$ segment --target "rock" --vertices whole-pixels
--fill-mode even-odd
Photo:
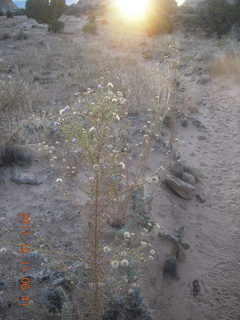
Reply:
[[[198,193],[196,196],[196,199],[199,203],[203,203],[207,200],[200,195]]]
[[[192,122],[195,127],[200,128],[205,128],[205,126],[201,123],[202,122],[197,119],[193,118],[192,118]]]
[[[181,122],[181,126],[183,127],[187,127],[188,126],[188,122],[187,119],[182,119]]]
[[[31,252],[27,254],[24,256],[28,259],[37,259],[35,260],[39,259],[42,259],[42,257],[40,253],[38,252]]]
[[[182,176],[182,180],[185,182],[190,184],[193,185],[197,182],[196,181],[195,177],[191,174],[187,172],[183,172]]]
[[[163,270],[163,274],[168,277],[171,277],[172,279],[176,279],[178,278],[177,269],[177,260],[174,258],[170,258],[166,260],[164,264]]]
[[[1,0],[0,6],[0,10],[4,13],[6,13],[8,10],[13,11],[17,10],[18,8],[14,3],[12,0]]]
[[[198,81],[199,84],[203,84],[202,85],[207,83],[210,82],[211,79],[209,75],[204,75],[200,77]]]
[[[167,175],[165,181],[169,188],[180,197],[186,200],[190,200],[192,198],[192,194],[195,190],[195,187],[192,185],[182,180],[171,175]]]
[[[193,296],[196,297],[199,293],[201,289],[200,285],[199,280],[194,280],[192,284],[193,286]]]
[[[40,24],[34,20],[32,19],[28,19],[28,22],[24,22],[22,25],[22,28],[25,30],[31,30],[33,28],[42,28],[47,29],[48,27],[48,25],[46,24]]]
[[[11,179],[11,181],[17,184],[22,184],[35,185],[39,185],[43,183],[43,178],[33,173],[29,172],[24,172],[18,169],[14,169],[13,172]]]

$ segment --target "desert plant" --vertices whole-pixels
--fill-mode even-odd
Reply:
[[[29,154],[21,148],[10,144],[6,144],[8,145],[3,146],[0,151],[0,167],[7,167],[15,165],[22,165],[22,166],[30,164],[32,159],[31,155]]]
[[[10,35],[7,33],[2,33],[4,34],[0,34],[0,40],[5,40],[10,39]]]
[[[78,99],[80,107],[67,107],[61,110],[54,123],[55,130],[62,135],[68,146],[68,153],[81,150],[80,157],[76,163],[82,162],[81,171],[85,172],[88,181],[81,186],[76,178],[74,180],[78,188],[83,189],[89,200],[84,215],[87,220],[84,238],[87,243],[85,250],[89,273],[87,285],[90,291],[88,301],[94,301],[89,310],[90,318],[96,320],[101,319],[104,304],[119,293],[116,287],[120,286],[122,290],[129,289],[132,280],[123,281],[123,272],[128,270],[128,266],[131,265],[137,268],[137,261],[143,261],[152,260],[155,252],[146,241],[146,237],[155,224],[150,219],[144,218],[143,213],[147,214],[150,202],[144,198],[144,184],[159,182],[155,172],[153,177],[145,178],[144,168],[151,148],[151,134],[153,127],[149,121],[148,134],[144,134],[144,140],[141,145],[143,150],[136,162],[133,177],[130,172],[128,143],[126,101],[121,92],[115,92],[112,82],[106,85],[101,80],[96,91],[89,88],[83,95],[79,95]],[[66,157],[61,161],[62,157],[56,153],[50,160],[52,167],[62,171],[67,176],[76,177],[78,169],[74,167],[66,166]],[[139,238],[129,231],[133,225],[141,226],[142,232]],[[56,182],[67,196],[71,197],[62,179],[58,178]],[[148,253],[148,258],[144,258],[145,249]],[[134,200],[134,208],[129,205]],[[110,242],[108,246],[104,234]]]
[[[89,33],[95,35],[97,34],[97,26],[95,22],[91,22],[89,21],[88,23],[83,26],[83,32],[85,33]]]
[[[12,13],[9,9],[6,13],[6,16],[9,20],[9,18],[13,18],[14,16],[13,11]]]
[[[14,37],[15,40],[26,40],[28,38],[27,34],[21,31],[17,33]]]
[[[213,62],[210,67],[210,72],[215,75],[230,75],[234,76],[238,81],[240,78],[240,46],[236,43],[232,42],[230,48],[226,51],[221,52],[221,54],[220,54],[215,57]]]
[[[201,24],[202,28],[210,35],[215,34],[219,37],[230,32],[232,26],[236,20],[235,9],[235,5],[230,4],[227,0],[220,1],[216,0],[207,0],[203,9],[200,10],[200,14]]]
[[[65,0],[55,0],[51,1],[45,0],[28,0],[26,3],[26,13],[28,18],[32,18],[36,20],[39,23],[45,23],[49,25],[55,21],[61,16],[65,9]]]
[[[63,31],[64,27],[64,22],[60,21],[55,21],[53,22],[49,25],[48,30],[50,32],[57,33],[61,33]]]

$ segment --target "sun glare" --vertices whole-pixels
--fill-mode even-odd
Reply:
[[[186,0],[177,0],[177,2],[178,6],[182,5],[185,1]]]
[[[118,10],[127,18],[134,19],[138,19],[143,18],[148,8],[149,4],[149,0],[115,0],[115,4]]]

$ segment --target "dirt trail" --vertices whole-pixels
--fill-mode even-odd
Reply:
[[[240,231],[239,201],[240,189],[239,179],[240,169],[240,116],[239,87],[234,84],[223,84],[219,81],[212,81],[207,87],[203,86],[198,89],[197,96],[206,102],[199,107],[198,117],[207,128],[199,134],[198,129],[181,129],[178,136],[186,142],[180,151],[182,159],[186,161],[189,165],[200,170],[201,174],[201,192],[206,200],[204,203],[199,203],[195,200],[187,203],[180,199],[175,198],[168,205],[168,214],[175,212],[175,219],[166,216],[163,223],[171,219],[171,224],[180,225],[184,225],[186,232],[186,240],[192,247],[187,253],[187,259],[179,267],[180,280],[166,283],[162,280],[158,287],[160,294],[156,300],[152,302],[152,308],[160,309],[156,319],[167,320],[240,320]],[[201,293],[196,297],[192,297],[192,283],[193,279],[199,279],[201,287]],[[164,199],[159,199],[163,204],[164,210]]]
[[[205,298],[212,310],[210,319],[233,320],[240,319],[240,275],[239,271],[240,263],[240,250],[239,246],[240,240],[239,225],[240,227],[239,206],[239,185],[240,163],[240,116],[239,87],[236,85],[221,85],[218,81],[209,86],[210,103],[209,107],[206,111],[209,121],[208,126],[209,138],[199,151],[197,158],[199,169],[204,165],[203,170],[205,177],[203,184],[208,200],[211,206],[202,206],[202,212],[203,222],[202,229],[202,234],[208,236],[202,242],[202,248],[205,255],[211,257],[211,263],[208,264],[202,278],[206,286]]]

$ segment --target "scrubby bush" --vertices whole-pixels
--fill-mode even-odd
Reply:
[[[85,33],[89,33],[95,35],[97,34],[97,27],[96,23],[92,22],[89,21],[86,25],[83,26],[83,32]]]
[[[26,40],[28,38],[27,34],[21,31],[17,33],[14,37],[15,40]]]
[[[10,35],[7,33],[2,33],[4,34],[0,34],[0,40],[5,40],[10,39]]]
[[[32,159],[31,155],[27,153],[22,149],[19,147],[12,145],[5,145],[7,146],[3,146],[0,150],[0,167],[7,167],[15,165],[22,165],[22,166],[30,164]]]
[[[64,22],[60,21],[55,21],[49,25],[48,30],[50,32],[57,33],[61,33],[63,31],[64,27]]]
[[[9,18],[13,18],[14,17],[13,13],[9,10],[6,12],[6,16],[9,20]]]
[[[45,23],[49,25],[55,21],[61,16],[65,9],[65,0],[54,0],[50,1],[46,0],[27,0],[26,5],[26,13],[28,18],[32,18],[36,20],[39,23]]]
[[[201,8],[200,13],[201,25],[205,31],[206,30],[209,35],[215,34],[219,37],[225,34],[229,33],[233,25],[237,22],[239,14],[237,7],[239,3],[233,5],[229,3],[225,0],[220,1],[218,0],[207,0],[205,4],[206,5],[202,10]],[[239,21],[240,23],[240,18]]]

